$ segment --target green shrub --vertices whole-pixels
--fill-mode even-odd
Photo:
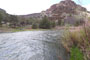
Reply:
[[[3,17],[1,13],[0,14],[0,26],[2,26],[2,21]]]
[[[58,20],[58,25],[60,26],[62,24],[62,20]]]
[[[32,26],[33,29],[37,29],[38,27],[38,26],[35,22]]]
[[[50,29],[51,28],[51,24],[47,17],[46,16],[44,17],[43,18],[40,23],[39,28],[46,29]]]
[[[86,22],[83,20],[79,20],[77,21],[76,21],[74,25],[77,26],[82,25]]]
[[[51,23],[51,27],[54,28],[56,25],[55,21],[52,21]]]

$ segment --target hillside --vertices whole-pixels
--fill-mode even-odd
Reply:
[[[22,15],[18,15],[19,17],[23,17],[27,19],[33,18],[38,19],[42,18],[41,15],[41,13],[34,13],[32,14]]]
[[[48,9],[44,12],[48,17],[55,17],[55,15],[58,19],[63,13],[70,14],[78,14],[78,12],[86,12],[87,11],[86,8],[83,7],[75,3],[74,1],[70,0],[64,0],[66,1],[61,1],[61,2],[53,5]]]
[[[0,10],[0,16],[1,14],[0,20],[1,18],[0,23],[1,25],[13,27],[18,27],[19,26],[20,27],[34,24],[38,24],[39,26],[40,20],[42,20],[43,17],[46,16],[48,17],[48,20],[53,21],[56,23],[57,26],[59,22],[59,25],[62,25],[60,24],[64,25],[68,24],[76,26],[78,25],[82,25],[85,21],[87,16],[87,19],[90,15],[89,11],[85,10],[87,9],[83,7],[82,6],[75,3],[74,1],[70,0],[63,0],[65,1],[61,1],[58,3],[53,5],[48,9],[45,11],[40,12],[42,13],[36,13],[24,15],[12,15],[8,14],[5,10],[1,9]]]
[[[64,0],[66,1],[61,1],[61,2],[53,5],[48,9],[45,11],[41,12],[42,15],[45,16],[43,15],[49,16],[47,17],[51,20],[54,20],[59,21],[57,20],[62,20],[66,23],[75,24],[76,21],[79,20],[84,20],[85,16],[85,15],[88,11],[87,12],[86,8],[82,7],[82,6],[75,3],[74,1],[70,0]]]
[[[23,18],[27,20],[31,18],[36,19],[34,20],[38,20],[42,19],[42,17],[46,16],[50,19],[48,20],[52,20],[57,22],[59,20],[64,21],[64,23],[68,24],[66,23],[71,24],[76,24],[77,21],[82,21],[82,23],[84,19],[85,21],[85,14],[89,14],[90,14],[90,13],[87,13],[89,12],[85,9],[87,8],[82,7],[82,6],[75,3],[74,1],[70,0],[64,0],[66,1],[61,1],[58,3],[53,5],[48,9],[45,11],[40,12],[42,13],[37,13],[25,15],[20,15],[19,17]]]

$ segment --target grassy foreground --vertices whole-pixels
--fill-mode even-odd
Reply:
[[[68,30],[66,31],[65,32],[62,38],[63,40],[62,44],[63,44],[66,49],[70,54],[70,60],[90,60],[90,26],[86,27],[84,27],[84,28],[79,30],[73,31]]]

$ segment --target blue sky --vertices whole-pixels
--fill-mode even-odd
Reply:
[[[80,2],[77,0],[72,0],[74,1],[78,4],[82,5],[84,7],[89,11],[90,11],[90,0],[80,0]]]
[[[80,0],[80,2],[77,0],[72,0],[75,1],[75,2],[83,5],[87,5],[90,4],[90,0]]]
[[[74,1],[78,4],[80,4],[85,5],[90,4],[90,0],[83,0],[77,1],[79,0],[72,0]],[[52,3],[56,3],[60,2],[60,0],[52,0]]]
[[[4,9],[8,12],[7,13],[11,14],[20,15],[26,14],[37,13],[47,9],[52,5],[56,3],[58,3],[62,0],[0,0],[0,8]],[[81,2],[80,2],[76,0],[73,0],[77,3],[80,4],[85,7],[90,11],[90,0],[81,0]]]

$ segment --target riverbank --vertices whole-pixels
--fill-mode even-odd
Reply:
[[[31,29],[27,28],[12,28],[4,27],[0,27],[0,33],[4,33],[7,32],[5,33],[10,32],[14,32],[27,31],[39,31],[52,30],[65,30],[69,29],[71,31],[82,29],[82,26],[75,27],[69,26],[71,27],[63,26],[61,27],[60,26],[50,29],[33,29],[29,28]]]
[[[62,38],[63,42],[62,42],[67,51],[69,52],[71,57],[70,60],[74,60],[76,59],[77,60],[90,60],[90,26],[87,26],[83,27],[77,27],[73,29],[69,29],[65,30],[65,32]],[[73,56],[77,56],[77,58],[76,58]],[[77,52],[79,53],[76,53]],[[74,59],[74,58],[75,58],[75,59]]]
[[[4,27],[0,27],[0,33],[3,33],[14,32],[27,31],[42,31],[51,30],[55,30],[53,29],[32,29],[20,28],[10,28]]]
[[[14,29],[6,27],[0,27],[0,33],[3,33],[12,32]]]

